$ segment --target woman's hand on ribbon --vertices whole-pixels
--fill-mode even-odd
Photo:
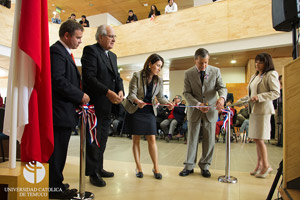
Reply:
[[[122,102],[123,100],[123,96],[121,99],[120,96],[116,94],[116,93],[111,90],[108,90],[108,91],[106,95],[107,98],[114,104],[118,104]]]
[[[141,100],[137,99],[136,98],[135,103],[139,106],[137,107],[142,108],[146,105],[148,105],[146,103]]]
[[[81,103],[84,105],[88,103],[89,103],[90,99],[90,98],[85,92],[82,98]]]

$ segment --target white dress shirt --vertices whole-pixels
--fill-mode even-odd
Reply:
[[[165,7],[165,13],[167,14],[168,13],[177,12],[178,10],[178,9],[177,5],[174,1],[171,7],[169,4]]]

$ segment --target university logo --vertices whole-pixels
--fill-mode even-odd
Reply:
[[[25,166],[23,170],[23,175],[26,181],[29,181],[27,182],[35,184],[40,182],[44,179],[45,175],[45,170],[44,165],[37,161],[31,161],[33,162],[28,162]]]

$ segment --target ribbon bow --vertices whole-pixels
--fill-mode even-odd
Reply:
[[[225,118],[223,121],[223,126],[222,124],[221,131],[222,129],[227,130],[226,127],[229,117],[229,112],[232,116],[233,114],[233,113],[228,106],[227,109],[222,109],[222,112],[225,113],[226,113]]]
[[[84,122],[84,124],[86,124],[89,131],[90,137],[90,143],[92,143],[95,141],[96,144],[99,148],[100,146],[100,145],[97,139],[97,128],[96,130],[97,124],[97,118],[95,112],[94,105],[85,104],[87,105],[82,105],[80,106],[81,110],[80,109],[76,109],[77,113],[80,115],[82,115]]]

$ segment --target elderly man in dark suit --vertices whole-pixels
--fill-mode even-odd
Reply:
[[[97,128],[97,135],[96,137],[99,142],[100,147],[94,142],[90,144],[90,135],[87,133],[87,142],[86,149],[87,153],[86,162],[86,175],[89,176],[91,184],[100,187],[106,186],[106,182],[101,177],[113,177],[115,173],[106,171],[103,168],[103,157],[109,133],[110,121],[111,121],[110,117],[113,110],[114,104],[118,104],[122,102],[124,93],[123,90],[123,82],[118,72],[117,63],[117,56],[109,50],[113,48],[115,42],[116,36],[112,27],[106,25],[102,25],[98,27],[95,37],[97,41],[95,45],[86,46],[83,51],[83,55],[81,60],[82,64],[83,89],[91,98],[91,104],[94,104],[98,123]]]
[[[178,174],[181,176],[186,176],[194,172],[194,168],[196,164],[197,156],[198,141],[201,122],[203,127],[202,156],[198,164],[201,170],[202,177],[211,177],[209,170],[213,155],[215,142],[215,134],[216,122],[218,118],[218,112],[224,105],[226,99],[227,91],[222,81],[220,70],[221,69],[208,65],[209,57],[209,53],[206,49],[200,48],[195,53],[195,66],[185,71],[184,86],[184,91],[183,93],[190,106],[204,106],[207,104],[211,106],[216,106],[216,108],[198,107],[199,108],[188,107],[187,113],[188,125],[188,134],[187,157],[185,163],[185,168]],[[217,92],[219,96],[217,100]]]
[[[74,197],[76,194],[76,189],[68,190],[68,184],[63,184],[62,182],[64,178],[62,173],[65,165],[69,140],[71,135],[72,129],[74,129],[78,122],[78,117],[76,113],[76,109],[81,103],[85,104],[89,102],[89,96],[81,91],[80,86],[80,74],[76,66],[74,58],[71,49],[76,49],[81,42],[83,31],[82,25],[72,20],[68,20],[61,25],[59,32],[60,41],[58,41],[50,47],[51,68],[52,90],[53,111],[54,141],[54,151],[49,161],[49,187],[54,189],[54,191],[49,193],[50,198],[68,199]]]

